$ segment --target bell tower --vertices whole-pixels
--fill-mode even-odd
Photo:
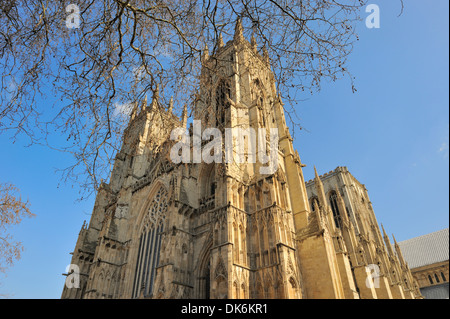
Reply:
[[[339,298],[404,298],[415,294],[409,271],[397,247],[382,249],[382,236],[365,192],[355,179],[333,179],[316,174],[315,182],[305,183],[301,161],[286,123],[283,103],[277,91],[268,53],[264,47],[260,49],[254,37],[249,41],[244,37],[242,25],[238,19],[233,38],[225,44],[221,34],[212,53],[206,46],[201,57],[202,65],[199,90],[193,106],[193,121],[189,126],[186,104],[180,117],[173,113],[173,99],[167,107],[161,102],[157,88],[150,104],[136,105],[124,134],[123,145],[117,155],[109,183],[104,182],[99,190],[89,225],[83,225],[70,263],[79,267],[82,277],[79,288],[64,287],[62,298],[196,298],[200,299]],[[380,288],[364,285],[370,273],[368,264],[381,268]],[[307,189],[313,193],[309,204]]]
[[[254,36],[249,43],[243,36],[241,21],[237,20],[233,39],[225,44],[220,36],[212,55],[206,46],[202,56],[202,69],[200,90],[194,109],[194,136],[202,136],[202,146],[207,147],[211,128],[218,129],[222,137],[221,154],[214,163],[201,162],[199,166],[209,166],[215,179],[214,192],[213,242],[210,251],[208,278],[211,298],[301,298],[300,275],[295,246],[294,216],[291,204],[283,147],[292,158],[299,155],[294,154],[280,99],[276,92],[275,81],[266,49],[259,53]],[[195,132],[196,121],[201,121],[201,132]]]

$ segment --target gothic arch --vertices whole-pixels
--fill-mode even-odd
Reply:
[[[259,274],[257,274],[257,278],[255,288],[255,295],[256,299],[264,299],[265,297],[264,291],[261,278]]]
[[[225,110],[229,108],[230,104],[228,99],[231,99],[231,84],[229,80],[223,78],[218,80],[215,89],[215,108],[216,122],[216,126],[225,125],[226,117]]]
[[[258,104],[261,99],[264,100],[265,98],[265,90],[264,86],[260,80],[258,79],[260,78],[256,78],[254,81],[253,79],[251,91],[253,101],[256,101]]]
[[[236,279],[233,283],[233,287],[234,297],[235,299],[239,299],[240,297],[240,286],[237,280]]]
[[[211,164],[203,164],[201,167],[199,177],[200,193],[199,197],[200,199],[211,196],[215,195],[216,191],[216,184],[215,167],[214,163],[209,163]]]
[[[211,236],[209,236],[204,245],[199,255],[199,261],[198,266],[196,272],[196,297],[200,299],[210,299],[211,274],[211,266],[210,262],[211,258],[210,251],[213,245],[213,242]]]
[[[137,215],[135,224],[134,225],[134,239],[139,236],[140,231],[142,230],[144,219],[147,215],[149,209],[152,204],[152,201],[154,197],[160,189],[164,189],[166,193],[167,203],[170,196],[170,190],[160,178],[159,178],[153,182],[149,192],[148,193],[147,199],[143,205],[141,206]]]
[[[312,196],[310,199],[310,205],[311,211],[316,211],[314,210],[319,208],[319,201],[317,196]]]
[[[154,184],[149,193],[149,199],[143,207],[144,208],[138,216],[133,238],[135,243],[131,261],[136,259],[136,266],[132,277],[132,298],[140,297],[142,287],[144,296],[149,296],[153,293],[153,288],[156,277],[156,268],[159,262],[161,245],[162,233],[165,228],[165,221],[168,208],[168,202],[169,198],[167,188],[159,182]]]

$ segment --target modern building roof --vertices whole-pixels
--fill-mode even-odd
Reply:
[[[449,260],[449,227],[435,232],[403,241],[398,243],[402,252],[404,259],[408,264],[410,269],[412,269],[432,264]]]

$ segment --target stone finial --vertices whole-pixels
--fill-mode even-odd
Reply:
[[[282,97],[280,93],[278,93],[277,96],[278,103],[282,106],[284,106],[284,102],[282,101]]]
[[[318,176],[317,170],[315,166],[314,164],[314,166],[315,178],[318,179],[319,179],[319,174]]]
[[[400,247],[397,242],[395,237],[393,233],[392,235],[394,243],[395,251],[396,249],[397,256],[400,262],[400,263],[403,267],[407,267],[407,264],[404,258]]]
[[[223,40],[222,33],[220,33],[219,36],[217,43],[217,47],[220,48],[224,46],[224,42]]]
[[[317,172],[317,170],[315,166],[314,165],[315,177],[314,181],[319,203],[324,207],[328,206],[327,205],[327,202],[325,193],[324,189],[323,184]]]
[[[209,50],[207,45],[205,42],[205,46],[202,52],[202,62],[204,62],[208,60],[209,58]]]
[[[234,38],[235,41],[239,41],[243,39],[244,39],[243,33],[243,29],[241,19],[239,16],[236,22]]]
[[[385,244],[387,248],[389,255],[392,256],[394,255],[392,246],[389,238],[384,229],[383,224],[381,224],[382,229],[383,233],[383,237],[384,237]]]
[[[257,51],[257,43],[253,33],[252,35],[251,38],[251,46],[254,53],[258,52]]]
[[[130,115],[132,121],[138,114],[138,105],[135,101],[134,106]]]
[[[145,95],[145,96],[142,103],[141,108],[143,110],[147,109],[147,95]]]
[[[386,233],[382,223],[381,222],[381,226],[383,233],[383,235],[385,238],[388,237]]]
[[[269,64],[270,62],[269,54],[267,49],[265,45],[263,48],[263,57],[265,61],[265,62]]]
[[[182,116],[182,121],[183,127],[185,127],[187,123],[187,116],[188,118],[187,109],[187,105],[185,104],[183,108],[182,114],[181,118]]]
[[[173,95],[170,99],[168,108],[168,112],[171,113],[173,110],[173,103],[174,105]]]

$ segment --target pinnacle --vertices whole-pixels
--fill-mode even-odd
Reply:
[[[184,126],[186,126],[187,122],[188,115],[187,112],[187,104],[185,104],[183,108],[181,119],[182,118],[183,127]]]
[[[142,108],[143,110],[147,108],[147,96],[146,94],[142,103]]]
[[[209,58],[209,49],[207,43],[205,43],[205,46],[202,53],[202,60],[205,61]]]
[[[241,19],[239,16],[236,22],[235,30],[234,39],[237,40],[243,39],[243,29]]]
[[[258,51],[257,50],[257,44],[256,40],[254,36],[254,34],[252,34],[251,39],[251,45],[254,52]]]
[[[269,54],[267,49],[265,45],[263,48],[263,56],[264,60],[268,63],[270,62],[269,59]]]
[[[172,112],[173,108],[174,100],[173,101],[173,96],[170,98],[168,110],[170,112]]]
[[[392,235],[393,239],[396,246],[398,246],[398,244],[394,235],[393,233]]]
[[[218,48],[220,48],[224,46],[224,42],[223,40],[222,33],[219,34],[218,43],[217,41]]]
[[[317,170],[314,164],[315,179],[316,178],[320,180],[318,173],[317,174]]]

